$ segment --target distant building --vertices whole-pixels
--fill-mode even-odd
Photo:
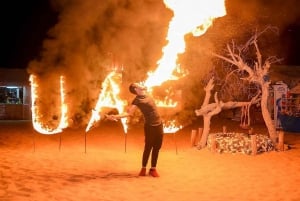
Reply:
[[[272,82],[272,84],[274,84],[279,81],[281,81],[288,85],[289,88],[292,88],[297,85],[300,81],[300,66],[296,66],[278,65],[272,65],[270,69],[270,79]]]
[[[31,120],[31,93],[29,79],[29,75],[25,69],[10,69],[0,68],[0,120]]]

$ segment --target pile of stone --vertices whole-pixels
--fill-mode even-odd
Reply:
[[[215,152],[220,153],[235,153],[252,154],[252,148],[253,148],[251,139],[251,135],[244,133],[213,133],[208,136],[207,145],[208,149],[212,150],[212,147]],[[260,134],[256,134],[256,154],[275,150],[275,147],[273,143],[269,137],[265,135]],[[214,143],[211,142],[215,139],[215,147],[214,148],[212,146]]]

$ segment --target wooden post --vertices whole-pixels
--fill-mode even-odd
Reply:
[[[127,133],[123,134],[125,135],[124,138],[125,136],[124,141],[125,139],[124,143],[125,141],[124,147],[124,151],[126,154],[127,150]]]
[[[278,141],[278,150],[280,151],[284,151],[284,131],[280,130],[279,132]]]
[[[87,132],[85,132],[85,153],[87,153]]]
[[[59,151],[61,151],[61,146],[62,140],[61,136],[62,134],[60,132],[59,137]]]
[[[173,133],[173,137],[175,145],[176,152],[176,156],[178,154],[178,150],[177,145],[176,136],[175,138],[176,133]]]
[[[253,135],[253,128],[250,128],[249,131],[249,135]]]
[[[203,132],[203,128],[198,128],[198,132],[196,140],[196,145],[198,145],[200,140],[202,137]]]
[[[217,148],[216,143],[216,134],[210,134],[212,135],[211,140],[211,148],[212,152],[214,152],[215,154],[216,150],[216,146]]]
[[[223,134],[226,134],[227,132],[227,127],[225,126],[223,126]]]
[[[196,142],[195,144],[197,135],[197,130],[192,130],[191,133],[191,145],[192,147],[196,145]]]
[[[253,134],[251,136],[251,141],[252,155],[256,155],[257,153],[257,149],[256,136],[257,135]]]
[[[36,149],[35,136],[35,132],[33,132],[33,151],[34,153]]]

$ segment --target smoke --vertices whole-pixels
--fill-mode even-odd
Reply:
[[[85,1],[79,0],[52,1],[53,7],[59,12],[57,24],[49,30],[48,36],[43,43],[43,50],[36,60],[31,61],[28,67],[28,73],[39,76],[39,102],[41,111],[47,111],[43,116],[45,122],[52,121],[53,117],[59,116],[58,103],[53,105],[54,100],[59,99],[59,76],[63,75],[65,78],[66,96],[69,112],[76,121],[85,122],[87,117],[93,107],[101,89],[101,84],[107,74],[115,67],[123,67],[123,77],[127,82],[144,80],[147,73],[150,69],[154,69],[157,61],[161,55],[161,49],[165,42],[165,36],[167,31],[168,23],[172,15],[171,11],[166,9],[162,1],[148,0],[139,1],[131,0],[112,0],[108,1],[88,0]]]
[[[292,24],[296,24],[300,25],[300,2],[296,0],[288,0],[284,1],[278,0],[252,0],[248,1],[234,0],[226,0],[226,7],[227,15],[221,18],[217,18],[207,32],[201,37],[193,37],[189,35],[186,38],[187,46],[185,54],[181,58],[181,64],[189,69],[190,73],[188,82],[196,82],[195,84],[199,86],[198,91],[202,90],[200,82],[200,78],[207,74],[212,67],[219,67],[217,65],[222,65],[221,63],[217,64],[211,62],[216,58],[211,56],[211,52],[222,54],[224,54],[225,45],[229,44],[233,41],[238,45],[242,45],[257,31],[259,32],[263,30],[268,26],[272,26],[278,28],[278,33],[267,33],[267,35],[259,38],[259,43],[263,57],[274,56],[278,56],[279,59],[283,54],[283,48],[286,44],[282,43],[283,32]]]
[[[57,100],[59,95],[59,76],[65,76],[66,99],[69,110],[74,122],[79,124],[88,122],[89,114],[95,103],[101,88],[101,83],[112,67],[123,67],[123,82],[141,81],[145,80],[148,70],[155,70],[156,64],[162,54],[162,48],[166,43],[166,36],[169,22],[172,17],[172,12],[164,6],[163,1],[151,0],[111,0],[107,1],[91,0],[52,0],[53,7],[58,13],[56,25],[49,30],[48,36],[43,43],[43,50],[37,58],[29,63],[28,72],[39,77],[39,103],[47,121],[55,120],[59,113]],[[197,107],[201,99],[198,94],[202,92],[201,79],[213,66],[211,52],[216,52],[234,38],[240,38],[253,33],[255,29],[271,24],[283,29],[299,15],[298,0],[286,0],[284,4],[279,0],[255,0],[249,1],[231,0],[226,2],[227,16],[216,20],[213,26],[203,36],[196,38],[189,35],[186,38],[187,45],[186,52],[180,57],[178,62],[191,73],[182,82],[182,88],[187,89],[192,88],[194,92],[183,95],[190,107]]]
[[[266,52],[270,52],[270,54],[276,55],[280,53],[283,44],[280,44],[280,36],[281,38],[283,33],[291,24],[298,23],[299,26],[300,16],[300,10],[297,8],[300,6],[300,2],[296,0],[288,0],[284,1],[278,0],[252,0],[248,1],[232,0],[228,0],[226,6],[228,15],[220,19],[217,25],[215,30],[218,34],[218,38],[221,38],[220,44],[228,43],[233,39],[239,42],[245,41],[246,40],[257,31],[260,31],[266,28],[266,26],[273,26],[278,28],[278,34],[269,35],[266,39],[261,39],[259,40],[265,40],[260,43],[266,47],[262,47]],[[267,46],[271,46],[268,48],[274,50],[268,50]]]

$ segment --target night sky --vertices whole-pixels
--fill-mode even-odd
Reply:
[[[51,8],[50,3],[46,0],[29,0],[25,1],[6,1],[1,3],[0,18],[1,29],[0,38],[0,68],[27,68],[28,62],[37,57],[42,48],[42,44],[47,35],[48,30],[56,24],[58,13]],[[284,60],[283,64],[292,65],[300,65],[300,14],[299,17],[292,21],[280,35],[282,50],[287,51],[289,56]],[[273,1],[265,1],[269,3]],[[299,5],[294,5],[299,8]]]
[[[47,34],[47,31],[53,26],[54,26],[57,20],[57,14],[46,0],[39,0],[17,1],[14,0],[10,1],[1,2],[0,21],[1,26],[0,41],[0,68],[26,68],[28,62],[37,56],[42,47],[42,43]]]

